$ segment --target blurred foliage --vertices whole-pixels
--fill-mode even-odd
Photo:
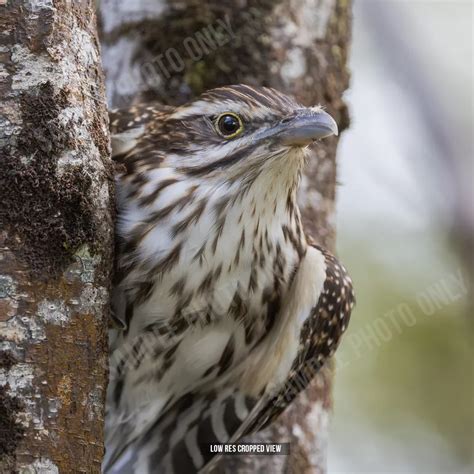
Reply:
[[[474,240],[473,137],[473,3],[464,1],[414,2],[370,2],[361,0],[354,3],[354,32],[351,63],[352,85],[346,97],[352,110],[352,127],[342,137],[339,152],[339,188],[337,209],[339,254],[354,280],[357,302],[348,330],[336,355],[337,365],[334,399],[335,405],[329,451],[329,473],[421,473],[466,474],[474,472],[474,297],[472,280],[474,257],[470,243]],[[403,310],[410,316],[403,319]]]
[[[336,375],[333,441],[339,445],[335,452],[346,447],[342,431],[357,432],[361,426],[371,433],[357,443],[372,443],[378,446],[388,464],[383,472],[407,472],[405,463],[398,465],[394,458],[404,454],[409,458],[409,452],[415,453],[410,463],[411,472],[457,472],[474,465],[473,448],[474,437],[473,322],[468,304],[469,286],[466,273],[446,247],[444,255],[438,252],[436,264],[416,260],[416,247],[406,247],[412,259],[413,274],[404,261],[402,265],[382,259],[364,242],[350,242],[350,247],[342,245],[339,254],[353,277],[358,301],[350,326],[337,355],[338,367]],[[364,460],[357,458],[366,455],[363,450],[356,449],[346,455],[353,470],[344,472],[367,472]],[[401,304],[409,308],[417,323],[406,324],[398,311]],[[382,338],[374,339],[372,329],[378,334],[373,322],[381,318],[389,332],[385,331]],[[424,433],[433,433],[448,449],[448,454],[437,451],[436,447]],[[423,454],[424,450],[432,452],[433,464],[429,468]],[[397,244],[384,237],[383,241],[387,249],[395,248]],[[382,472],[377,461],[373,459],[374,472]],[[443,457],[436,469],[438,455]]]

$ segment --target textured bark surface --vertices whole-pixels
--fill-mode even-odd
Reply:
[[[341,131],[349,125],[348,111],[341,97],[348,85],[349,76],[346,67],[350,39],[351,3],[345,0],[240,0],[235,2],[186,0],[182,1],[132,1],[102,0],[101,5],[102,47],[109,102],[114,106],[128,105],[132,102],[155,99],[170,104],[181,103],[212,87],[235,83],[270,86],[292,94],[305,105],[323,104],[335,118]],[[220,470],[228,472],[273,472],[315,473],[324,472],[328,422],[331,400],[332,371],[326,368],[276,424],[252,439],[291,442],[291,455],[287,457],[246,456],[241,458],[230,457],[221,463]],[[335,157],[338,138],[334,137],[319,144],[314,149],[301,190],[300,203],[307,231],[318,241],[330,248],[334,246],[334,203],[336,184],[336,168]]]
[[[107,328],[113,241],[113,185],[109,153],[108,124],[93,1],[12,1],[0,1],[0,72],[0,188],[2,192],[0,220],[0,473],[18,472],[99,472],[103,453],[103,420],[108,361]]]

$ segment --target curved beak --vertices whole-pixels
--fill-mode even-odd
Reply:
[[[289,146],[305,146],[319,139],[325,138],[332,135],[338,135],[338,128],[334,119],[327,113],[321,110],[316,111],[313,109],[302,109],[293,116],[283,121],[280,125],[282,130],[278,133],[278,137],[283,144]]]

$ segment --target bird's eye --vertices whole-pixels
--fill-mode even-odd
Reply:
[[[216,121],[216,126],[219,134],[226,138],[232,138],[240,134],[243,130],[243,125],[242,121],[238,115],[231,113],[224,113],[219,116]]]

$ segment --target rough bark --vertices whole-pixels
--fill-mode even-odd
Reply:
[[[116,107],[135,101],[156,99],[171,104],[181,103],[212,87],[239,82],[273,87],[295,95],[304,105],[324,104],[337,121],[341,132],[348,126],[348,111],[341,97],[348,85],[347,58],[350,39],[350,2],[346,0],[241,0],[233,2],[218,0],[149,1],[141,0],[125,2],[102,0],[101,7],[103,61],[106,72],[109,101]],[[258,435],[254,439],[291,442],[291,455],[287,457],[246,456],[241,458],[231,457],[221,464],[220,470],[230,472],[271,472],[324,473],[328,422],[331,400],[332,371],[327,367],[276,424]],[[318,241],[329,247],[334,246],[334,203],[336,183],[335,157],[338,138],[331,138],[315,147],[302,187],[300,199],[307,231]]]
[[[98,40],[96,34],[95,1],[0,1],[0,96],[0,188],[2,192],[0,220],[0,473],[18,472],[99,472],[103,453],[103,419],[108,360],[107,326],[113,241],[113,185],[109,153],[108,126]]]

